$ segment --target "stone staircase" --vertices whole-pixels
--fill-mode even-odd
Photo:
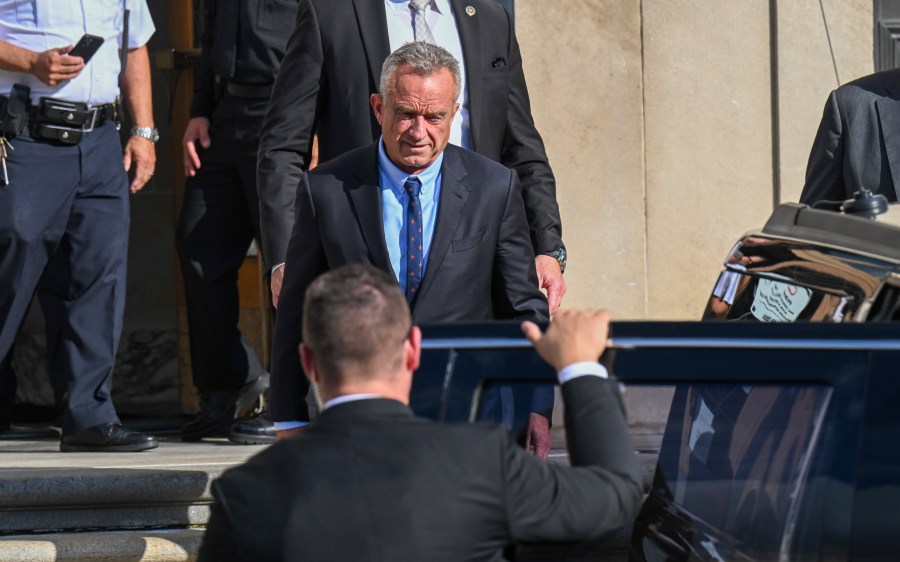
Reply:
[[[209,511],[211,482],[229,467],[241,463],[265,447],[235,445],[223,439],[184,444],[175,436],[162,436],[159,449],[138,453],[59,453],[56,432],[23,430],[12,434],[6,433],[0,441],[0,561],[7,562],[113,562],[182,562],[196,559]],[[574,546],[561,557],[558,549],[526,548],[519,552],[522,560],[598,560],[588,555],[583,544]],[[595,554],[598,545],[604,554],[602,560],[626,560],[630,531],[625,529],[592,546],[589,551]],[[648,486],[655,464],[655,451],[658,447],[658,436],[634,435]],[[551,461],[566,463],[565,451],[555,447]]]
[[[190,561],[196,558],[209,512],[211,482],[230,466],[241,463],[264,447],[234,445],[223,439],[196,443],[182,443],[175,437],[162,437],[159,449],[138,453],[58,453],[58,436],[24,431],[10,439],[8,433],[0,443],[0,560],[6,562],[79,561]]]

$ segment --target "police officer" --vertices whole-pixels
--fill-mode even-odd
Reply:
[[[259,211],[255,177],[257,149],[262,122],[277,71],[296,18],[297,0],[208,0],[201,63],[197,71],[190,119],[183,138],[184,169],[188,178],[177,236],[186,293],[193,381],[202,401],[199,414],[182,427],[182,439],[189,441],[227,433],[237,411],[254,400],[268,385],[268,375],[238,328],[239,307],[237,275],[251,241],[259,236]],[[244,442],[264,442],[272,438],[262,427],[258,436],[251,435]]]
[[[139,191],[153,175],[157,134],[152,115],[149,60],[145,44],[155,30],[145,0],[73,0],[64,8],[50,0],[0,0],[0,91],[4,112],[0,175],[0,375],[0,409],[7,413],[15,395],[15,382],[8,367],[10,349],[36,288],[47,320],[50,375],[56,396],[69,395],[62,422],[61,451],[140,451],[158,446],[154,436],[128,430],[119,421],[108,388],[122,328],[129,221],[129,194]],[[117,128],[120,60],[120,46],[126,46],[122,87],[128,109],[136,125],[123,151]],[[86,32],[103,40],[90,60],[67,54]],[[126,7],[130,15],[124,39]],[[128,170],[134,173],[129,186]]]

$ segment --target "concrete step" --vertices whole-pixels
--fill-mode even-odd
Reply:
[[[182,443],[176,438],[163,438],[159,449],[138,453],[59,453],[57,438],[0,441],[0,534],[97,530],[181,528],[206,525],[209,511],[211,482],[229,467],[241,463],[264,447],[234,445],[223,439],[191,444]]]
[[[180,529],[176,530],[149,530],[94,532],[5,536],[0,537],[0,560],[7,562],[120,562],[126,560],[130,562],[190,562],[196,559],[203,534],[203,529]]]

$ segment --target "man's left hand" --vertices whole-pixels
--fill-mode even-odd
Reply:
[[[123,164],[126,171],[130,171],[134,167],[134,178],[130,185],[130,190],[132,194],[136,193],[143,188],[153,175],[155,169],[156,157],[154,144],[150,140],[136,136],[131,136],[128,141],[124,150],[123,159]]]
[[[546,289],[549,309],[549,314],[553,315],[559,307],[562,299],[567,289],[559,263],[555,257],[544,255],[538,255],[535,260],[537,273],[539,284],[539,288]]]
[[[529,452],[533,450],[534,456],[543,460],[547,460],[551,446],[551,437],[549,420],[544,416],[534,412],[530,412],[528,423],[526,430],[525,450]]]

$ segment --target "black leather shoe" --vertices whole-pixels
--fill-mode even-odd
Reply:
[[[188,442],[198,441],[205,437],[225,437],[238,412],[256,400],[268,388],[269,380],[269,374],[265,373],[255,380],[245,384],[236,391],[222,390],[200,392],[201,410],[196,416],[181,427],[181,440]]]
[[[274,423],[267,416],[267,410],[254,417],[239,419],[235,421],[228,436],[229,440],[235,443],[252,445],[253,444],[270,444],[275,442],[276,434]]]
[[[151,449],[158,447],[158,439],[153,435],[130,430],[118,422],[97,425],[77,432],[71,435],[64,435],[61,440],[60,448],[61,452],[133,452]]]

